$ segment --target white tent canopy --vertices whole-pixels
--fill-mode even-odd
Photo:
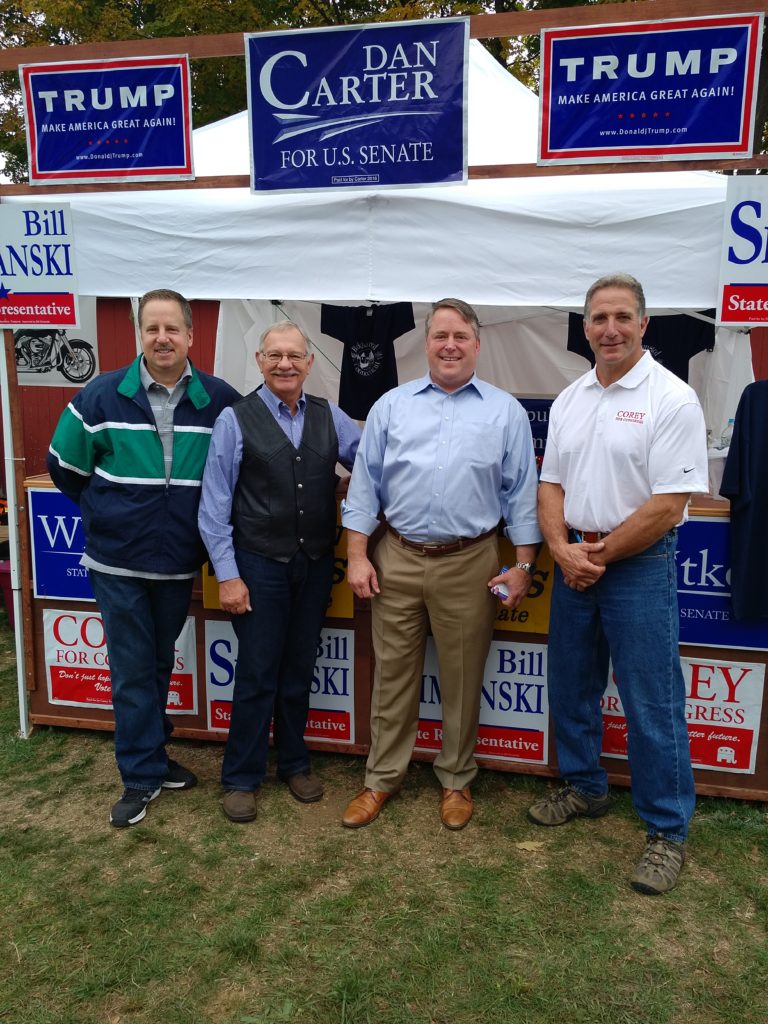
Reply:
[[[644,283],[650,304],[657,308],[703,309],[714,304],[725,185],[723,177],[706,171],[471,181],[463,186],[287,194],[252,194],[246,189],[217,189],[76,193],[55,198],[71,203],[81,292],[104,296],[136,296],[160,282],[197,298],[430,301],[440,294],[458,294],[476,304],[516,308],[578,306],[588,283],[604,272],[620,268],[636,274]],[[469,87],[469,161],[503,163],[534,159],[538,100],[498,65],[479,43],[472,42]],[[247,165],[247,127],[243,114],[195,132],[196,171],[243,172]],[[8,202],[27,202],[27,198],[9,197]]]
[[[56,195],[71,204],[81,293],[100,296],[137,296],[153,286],[174,287],[189,297],[245,301],[238,312],[225,303],[220,338],[229,338],[229,325],[245,318],[251,337],[278,315],[293,315],[318,339],[320,303],[415,302],[417,315],[438,296],[457,295],[476,305],[485,326],[481,373],[518,394],[554,394],[588,367],[582,358],[565,351],[567,310],[580,308],[586,288],[597,277],[614,269],[631,272],[643,282],[651,311],[691,311],[715,306],[726,180],[709,171],[474,180],[463,186],[283,194],[252,194],[246,189],[190,189]],[[538,99],[497,64],[478,42],[470,45],[469,102],[469,156],[471,164],[529,162],[535,159]],[[246,173],[248,166],[247,117],[239,114],[195,131],[195,165],[197,174]],[[241,336],[218,355],[219,370],[241,385],[252,371],[251,354]],[[401,381],[424,372],[419,329],[396,343]],[[316,362],[319,390],[334,397],[341,351],[332,339],[321,339],[328,350]],[[738,391],[749,376],[748,343],[728,342]],[[716,436],[733,408],[722,386],[709,420]],[[233,352],[241,350],[246,361],[231,367]],[[276,313],[268,300],[284,300],[283,314]]]

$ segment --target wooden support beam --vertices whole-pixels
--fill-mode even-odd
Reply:
[[[486,179],[588,175],[612,173],[643,173],[685,171],[741,171],[768,170],[768,154],[745,160],[715,160],[626,162],[568,165],[509,164],[505,165],[477,165],[468,167],[468,175],[471,180]],[[158,191],[225,188],[250,188],[249,175],[203,176],[192,181],[114,182],[84,184],[31,186],[27,184],[0,185],[0,202],[3,196],[39,196],[102,192],[139,191]]]
[[[567,26],[621,23],[707,15],[768,12],[768,0],[697,0],[693,12],[689,0],[636,0],[628,3],[617,3],[575,8],[559,8],[541,11],[524,11],[470,16],[470,35],[474,38],[516,37],[537,34],[544,28],[555,28]],[[19,65],[62,61],[137,56],[152,56],[182,53],[194,58],[244,57],[244,38],[242,32],[226,34],[154,38],[77,44],[68,46],[41,46],[0,50],[0,71],[16,70]]]

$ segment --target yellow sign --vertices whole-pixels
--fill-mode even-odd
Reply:
[[[346,581],[347,561],[347,542],[346,533],[337,518],[337,528],[335,550],[333,583],[326,616],[336,618],[353,618],[353,593]],[[220,609],[218,584],[211,564],[206,562],[202,571],[203,591],[203,607],[207,609]]]
[[[337,519],[337,527],[335,551],[333,582],[330,598],[329,606],[326,613],[327,617],[342,618],[353,618],[354,614],[353,597],[353,592],[347,581],[347,535],[346,531]]]
[[[203,599],[203,607],[207,609],[221,609],[219,598],[219,590],[218,585],[213,568],[210,562],[205,562],[202,569]]]
[[[525,632],[547,635],[549,628],[549,616],[554,564],[552,557],[545,544],[536,560],[537,565],[528,594],[516,609],[505,608],[499,601],[496,621],[494,629],[501,630]],[[501,538],[499,542],[500,557],[502,565],[513,566],[516,560],[514,547],[507,538]]]

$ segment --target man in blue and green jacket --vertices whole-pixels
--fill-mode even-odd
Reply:
[[[206,555],[196,524],[201,482],[214,420],[240,396],[226,383],[195,369],[187,357],[193,339],[191,306],[181,294],[165,289],[150,291],[141,298],[138,311],[142,355],[126,368],[97,377],[70,402],[62,414],[48,452],[48,470],[57,487],[80,506],[86,543],[83,559],[104,624],[110,663],[116,758],[124,787],[123,795],[112,808],[110,821],[121,828],[143,820],[148,804],[165,788],[188,789],[198,781],[192,772],[167,757],[165,746],[173,728],[165,712],[177,638],[187,618],[194,578]]]

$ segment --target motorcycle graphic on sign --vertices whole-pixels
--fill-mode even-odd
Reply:
[[[77,338],[70,339],[65,330],[52,328],[21,328],[14,332],[15,355],[17,371],[20,375],[49,373],[57,370],[69,383],[83,385],[93,377],[97,367],[96,355],[90,342]],[[20,379],[20,383],[26,382]]]

